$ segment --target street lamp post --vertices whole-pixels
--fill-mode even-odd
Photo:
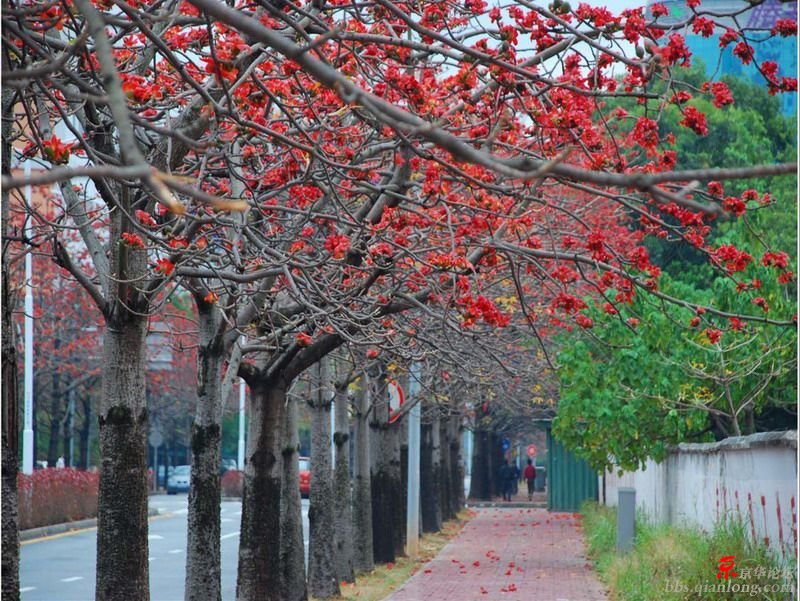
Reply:
[[[237,467],[240,471],[244,469],[245,447],[245,405],[246,385],[244,379],[240,378],[239,381],[239,423],[238,442]]]
[[[25,309],[24,326],[24,345],[25,351],[24,374],[24,419],[22,469],[23,473],[29,475],[33,473],[34,458],[33,405],[33,363],[34,359],[33,350],[33,301],[32,278],[32,256],[29,251],[25,256],[25,294],[24,305]],[[32,236],[31,219],[29,215],[25,220],[24,235],[28,241]],[[25,189],[26,206],[30,207],[32,194],[31,186],[27,185]],[[30,166],[27,161],[24,166],[24,173],[27,180],[30,176]]]
[[[419,515],[420,493],[420,475],[421,405],[417,396],[421,388],[420,383],[421,367],[418,361],[411,364],[409,383],[409,397],[415,404],[409,413],[408,432],[408,480],[407,503],[407,555],[414,558],[418,553],[419,547]]]

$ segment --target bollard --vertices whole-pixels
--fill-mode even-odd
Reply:
[[[633,544],[635,533],[635,519],[636,513],[635,492],[635,488],[618,488],[618,495],[617,543],[617,551],[624,553],[629,551],[633,548]]]

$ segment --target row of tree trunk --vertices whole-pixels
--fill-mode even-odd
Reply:
[[[238,600],[301,601],[310,596],[325,599],[339,595],[339,582],[352,582],[355,573],[372,569],[376,563],[392,562],[404,554],[406,523],[405,465],[407,426],[404,417],[390,424],[385,369],[379,365],[359,388],[353,401],[351,424],[346,384],[334,384],[327,359],[312,366],[307,398],[312,414],[309,562],[307,578],[304,564],[298,470],[297,410],[298,396],[288,395],[286,387],[254,388],[246,465],[237,590]],[[463,506],[464,498],[459,415],[450,416],[433,407],[427,407],[422,439],[421,500],[422,532],[436,531]],[[350,438],[352,431],[354,456],[352,479],[350,472]]]

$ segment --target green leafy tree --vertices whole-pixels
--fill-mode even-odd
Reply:
[[[594,308],[592,320],[601,325],[578,341],[566,344],[558,355],[561,396],[553,428],[554,435],[597,468],[635,469],[648,458],[663,459],[667,445],[689,440],[698,441],[750,433],[759,429],[758,416],[768,411],[794,412],[796,384],[795,362],[796,331],[784,328],[749,328],[732,316],[726,328],[705,314],[697,315],[685,309],[672,310],[651,300],[637,299],[631,307],[634,316],[607,315],[608,305]],[[662,291],[732,312],[751,301],[731,281],[720,278],[712,290],[699,290],[665,276]],[[793,312],[793,304],[777,286],[760,290],[774,314]],[[768,267],[752,267],[754,276]]]

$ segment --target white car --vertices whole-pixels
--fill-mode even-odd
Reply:
[[[190,488],[191,472],[191,465],[181,465],[173,468],[170,473],[167,480],[167,493],[171,495],[181,492],[188,492]]]

